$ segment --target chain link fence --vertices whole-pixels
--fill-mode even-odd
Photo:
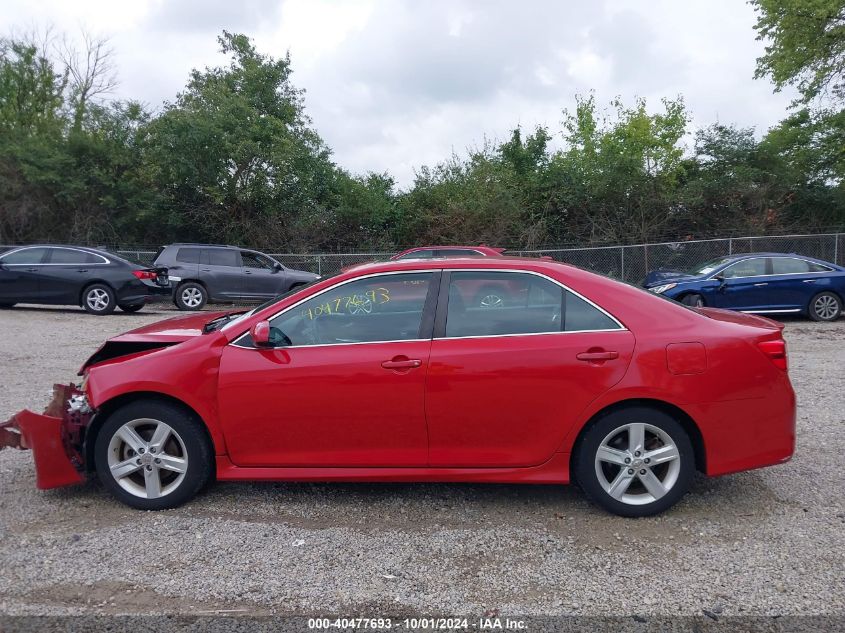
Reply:
[[[686,270],[712,259],[732,254],[768,252],[789,253],[813,257],[845,266],[845,233],[830,234],[734,237],[718,239],[692,240],[633,245],[530,250],[508,250],[505,254],[532,257],[546,256],[637,285],[649,271],[661,268]],[[316,273],[325,276],[336,274],[346,267],[362,263],[389,259],[393,252],[368,252],[364,253],[267,253],[287,267]],[[157,250],[120,248],[114,252],[143,264],[151,265]]]
[[[505,254],[533,257],[545,256],[633,284],[639,284],[648,272],[660,268],[687,270],[714,258],[732,254],[770,252],[789,253],[813,257],[845,266],[845,233],[826,233],[828,234],[733,237],[719,239],[691,240],[645,244],[532,250],[508,250]],[[326,276],[336,274],[346,267],[362,263],[389,259],[393,252],[367,252],[363,253],[267,253],[287,267],[311,272]],[[155,247],[124,247],[110,247],[111,251],[144,265],[151,265],[157,252]],[[0,247],[0,252],[8,247]]]

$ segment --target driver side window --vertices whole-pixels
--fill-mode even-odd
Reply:
[[[732,265],[725,269],[722,273],[723,278],[731,278],[750,277],[766,275],[766,258],[755,258],[753,259],[743,260]]]
[[[381,275],[339,285],[308,300],[271,320],[270,338],[275,346],[304,346],[409,340],[419,338],[423,312],[433,273],[408,273],[395,275]]]

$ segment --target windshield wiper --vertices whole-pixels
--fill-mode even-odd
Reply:
[[[226,314],[211,320],[204,325],[202,330],[204,334],[206,334],[216,330],[229,321],[245,313],[244,311]]]

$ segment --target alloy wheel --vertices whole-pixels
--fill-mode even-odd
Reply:
[[[184,305],[190,308],[196,308],[202,304],[202,292],[197,288],[193,286],[190,286],[183,289],[181,293],[181,299]]]
[[[107,292],[101,288],[93,288],[86,294],[86,303],[93,311],[100,312],[104,310],[109,306],[110,298]]]
[[[504,302],[501,296],[494,294],[487,294],[480,299],[479,303],[480,307],[489,308],[496,308],[503,307]]]
[[[154,499],[168,495],[177,489],[184,479],[188,468],[188,454],[183,440],[173,428],[162,421],[149,418],[139,418],[123,424],[113,435],[108,445],[107,462],[110,474],[119,485],[130,494],[143,499]]]
[[[815,300],[813,309],[818,317],[823,320],[830,320],[835,317],[839,309],[838,303],[834,297],[830,295],[821,295]]]
[[[595,456],[595,471],[600,485],[610,497],[628,505],[646,505],[663,497],[676,485],[681,469],[680,453],[676,444],[666,432],[656,426],[637,422],[621,426],[608,433],[602,441]]]

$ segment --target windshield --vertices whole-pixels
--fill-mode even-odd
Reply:
[[[315,284],[331,277],[319,278],[306,284],[297,286],[285,293],[279,295],[269,300],[242,314],[237,315],[237,317],[226,322],[221,329],[226,330],[232,328],[237,324],[269,306],[305,289],[310,287]]]
[[[734,259],[730,257],[721,257],[709,261],[689,271],[689,274],[694,275],[706,275],[710,274],[720,267],[732,261]]]

